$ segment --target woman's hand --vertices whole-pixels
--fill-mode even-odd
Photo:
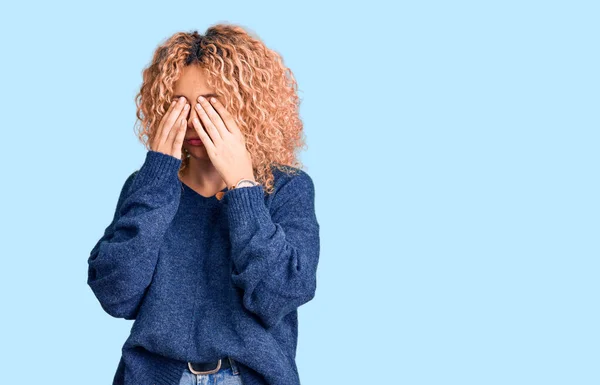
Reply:
[[[152,150],[173,156],[181,160],[183,140],[185,136],[187,123],[186,122],[186,117],[190,106],[186,102],[185,98],[180,97],[178,101],[174,100],[160,122],[159,126],[150,146]]]
[[[204,97],[199,97],[195,108],[203,123],[206,131],[202,126],[196,117],[192,122],[195,129],[203,143],[212,162],[215,167],[228,187],[236,183],[243,178],[255,181],[251,156],[246,148],[243,134],[235,122],[232,116],[216,98],[211,98],[210,104]]]

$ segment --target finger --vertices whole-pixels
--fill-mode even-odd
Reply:
[[[239,128],[235,122],[232,115],[229,112],[217,98],[211,97],[210,100],[211,104],[218,113],[225,125],[227,130],[231,133],[241,134]]]
[[[202,121],[207,133],[209,134],[213,142],[216,145],[220,143],[222,139],[221,135],[215,124],[211,119],[207,113],[207,112],[201,103],[196,103],[196,110]],[[209,106],[212,109],[213,108]]]
[[[229,132],[224,122],[221,117],[218,113],[209,102],[208,100],[202,97],[198,97],[203,108],[214,125],[221,138],[225,137]]]
[[[207,149],[214,150],[214,144],[211,139],[210,137],[201,125],[199,120],[197,119],[199,118],[194,118],[192,121],[193,126],[197,134],[198,134],[204,145]]]
[[[167,110],[163,116],[163,117],[169,115],[177,102],[177,100],[172,100]],[[164,125],[165,119],[162,119],[159,125],[159,129],[163,129],[162,128]]]
[[[166,140],[169,147],[171,147],[176,137],[179,133],[180,126],[186,123],[186,119],[187,113],[185,106],[184,108],[178,117],[178,119],[174,124],[169,131],[169,134]]]
[[[185,135],[186,131],[186,127],[187,123],[185,118],[181,118],[179,122],[181,123],[177,126],[177,130],[173,129],[172,131],[176,131],[176,136],[175,134],[173,140],[172,145],[172,149],[173,153],[177,153],[177,151],[181,152]]]
[[[156,149],[161,142],[162,144],[162,134],[164,125],[166,118],[165,118],[172,110],[177,100],[173,100],[170,104],[169,108],[167,110],[161,119],[154,134],[151,148],[155,149],[155,147]]]
[[[183,111],[186,104],[186,100],[184,97],[180,97],[169,113],[163,117],[164,122],[161,133],[161,143],[165,143],[169,135],[171,129],[180,115]]]
[[[170,104],[169,108],[167,110],[161,119],[157,128],[156,134],[155,137],[159,139],[161,138],[163,129],[165,124],[166,118],[171,112],[177,102],[177,100],[173,100]]]

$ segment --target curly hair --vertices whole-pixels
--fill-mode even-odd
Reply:
[[[247,149],[252,157],[254,174],[257,181],[262,184],[267,193],[273,192],[274,177],[271,166],[290,173],[303,166],[296,154],[299,150],[306,149],[305,139],[302,133],[303,124],[299,116],[299,100],[296,81],[290,69],[285,66],[280,55],[267,47],[257,37],[237,25],[217,24],[209,27],[203,36],[196,31],[179,32],[166,39],[155,51],[150,65],[143,70],[143,83],[135,99],[137,109],[136,134],[147,149],[162,118],[168,109],[174,92],[174,86],[184,66],[199,65],[208,71],[207,84],[214,89],[226,108],[231,114],[244,136]],[[188,166],[189,159],[182,150],[182,163],[179,173]]]

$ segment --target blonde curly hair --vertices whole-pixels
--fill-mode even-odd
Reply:
[[[282,57],[276,52],[268,48],[257,37],[237,25],[217,24],[208,28],[204,36],[195,31],[189,32],[179,32],[166,39],[155,51],[150,65],[143,70],[143,83],[135,99],[137,109],[135,131],[141,142],[150,150],[150,143],[162,118],[168,109],[174,93],[174,85],[184,66],[198,65],[207,70],[208,76],[207,82],[216,92],[244,135],[247,149],[252,157],[255,177],[268,194],[273,192],[274,178],[271,167],[276,167],[289,173],[303,167],[296,154],[307,146],[302,132],[303,124],[299,116],[299,98],[297,94],[297,84],[291,70],[284,65]],[[183,151],[180,172],[188,166],[189,160]]]

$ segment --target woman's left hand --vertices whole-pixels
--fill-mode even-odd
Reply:
[[[203,97],[199,97],[199,103],[195,104],[195,108],[206,130],[202,126],[196,117],[192,122],[194,127],[203,143],[212,162],[215,167],[229,188],[243,178],[255,181],[251,156],[245,146],[245,138],[231,115],[217,99],[212,97],[210,102]]]

